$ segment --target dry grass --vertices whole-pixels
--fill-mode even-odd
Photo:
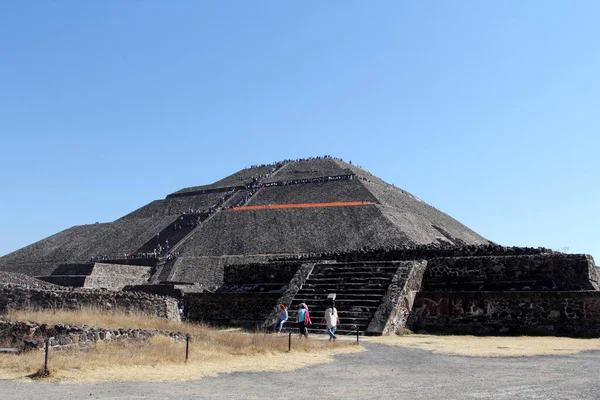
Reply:
[[[237,371],[277,371],[290,370],[313,364],[331,362],[332,353],[361,351],[362,347],[310,339],[300,339],[294,335],[292,341],[292,352],[288,354],[288,336],[280,334],[249,333],[233,330],[219,330],[196,324],[177,323],[155,318],[115,313],[110,314],[97,310],[83,310],[75,312],[64,311],[50,312],[18,312],[7,315],[5,319],[18,320],[29,320],[49,324],[66,323],[76,325],[100,326],[104,328],[132,328],[155,329],[186,332],[191,336],[189,359],[185,364],[185,344],[166,337],[158,336],[142,342],[131,341],[100,343],[86,351],[72,350],[51,352],[49,358],[50,380],[74,382],[85,382],[123,380],[184,380]],[[24,379],[28,376],[35,376],[44,360],[44,352],[32,352],[19,355],[0,355],[0,379]]]
[[[423,335],[386,336],[369,338],[368,340],[382,344],[400,346],[425,350],[438,354],[469,356],[478,357],[505,357],[574,354],[592,350],[600,350],[600,339],[580,339],[560,337],[529,337],[525,336],[517,337],[486,337],[464,336],[445,336]]]
[[[151,329],[158,330],[183,331],[182,327],[192,327],[195,325],[178,323],[162,318],[157,318],[118,310],[114,311],[110,311],[98,308],[83,308],[78,310],[26,310],[10,311],[4,315],[5,320],[18,321],[33,321],[52,325],[59,324],[82,325],[114,329],[123,328]]]

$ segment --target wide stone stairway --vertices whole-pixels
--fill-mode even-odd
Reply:
[[[195,213],[193,214],[183,214],[179,216],[170,224],[155,236],[146,242],[145,244],[135,251],[135,253],[150,253],[160,245],[166,250],[167,241],[170,248],[172,248],[193,231],[197,227],[196,222],[200,216],[200,221],[204,221],[207,217],[207,213]]]
[[[387,291],[398,268],[398,264],[381,262],[356,262],[358,263],[330,264],[317,264],[304,284],[295,296],[289,308],[289,319],[284,328],[296,330],[295,319],[299,303],[306,303],[309,309],[312,325],[309,330],[325,331],[326,327],[321,321],[327,306],[327,296],[332,293],[336,294],[335,306],[338,311],[340,322],[337,327],[336,333],[343,334],[355,334],[357,330],[362,334],[366,331],[369,324],[380,305]]]

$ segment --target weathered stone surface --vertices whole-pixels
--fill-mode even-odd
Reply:
[[[161,244],[166,247],[164,233],[177,224],[177,217],[188,219],[193,215],[206,215],[200,224],[182,228],[176,244],[171,239],[169,247],[179,253],[176,261],[165,270],[169,275],[161,281],[201,283],[206,287],[219,286],[222,282],[222,267],[230,264],[228,260],[233,257],[250,257],[258,255],[271,258],[286,254],[295,256],[332,251],[358,250],[366,246],[374,248],[442,243],[453,246],[468,244],[488,244],[487,240],[453,219],[410,194],[373,176],[360,168],[328,156],[297,160],[290,160],[240,171],[214,184],[183,189],[162,200],[156,200],[114,222],[79,226],[71,228],[0,258],[0,270],[16,271],[35,276],[48,276],[60,264],[88,262],[93,257],[113,259],[135,252],[152,253],[156,245]],[[227,205],[254,204],[338,203],[347,201],[369,203],[352,206],[318,207],[232,211]],[[84,282],[95,286],[110,287],[90,277]],[[72,273],[63,283],[79,284]]]
[[[100,290],[90,290],[84,289],[51,291],[7,285],[0,285],[0,314],[4,313],[9,309],[17,310],[24,309],[59,309],[63,308],[70,309],[79,309],[85,307],[93,307],[111,310],[123,310],[151,315],[176,321],[180,320],[177,305],[177,300],[171,298],[155,296],[144,293],[128,292],[119,292]]]
[[[91,288],[101,288],[113,290],[122,290],[124,286],[129,285],[145,284],[150,279],[150,268],[145,266],[139,266],[99,263],[95,263],[94,267],[91,273],[85,281],[84,287]]]
[[[270,313],[262,325],[264,327],[269,327],[273,326],[278,317],[279,311],[280,310],[279,305],[284,304],[287,308],[291,305],[294,298],[300,289],[304,284],[314,268],[315,264],[310,263],[306,263],[301,265],[289,283],[284,293],[279,298],[276,303],[272,305]]]
[[[423,290],[429,291],[436,290],[497,291],[501,290],[514,291],[530,290],[535,291],[595,290],[591,280],[593,271],[590,266],[590,259],[584,255],[546,254],[539,255],[468,257],[454,257],[436,258],[429,260],[423,283]]]
[[[124,253],[134,251],[172,222],[173,216],[168,217],[144,218],[121,220],[109,223],[82,225],[73,227],[4,256],[0,258],[0,270],[23,273],[32,276],[48,276],[55,270],[58,265],[68,263],[82,263],[87,262],[93,257],[106,255],[122,257]]]
[[[415,317],[414,329],[418,331],[486,335],[509,334],[513,335],[526,334],[540,334],[580,336],[600,336],[600,291],[565,291],[563,292],[422,292],[418,293],[413,310]]]
[[[145,284],[150,278],[151,267],[134,265],[95,262],[88,264],[64,264],[55,269],[50,276],[39,277],[41,280],[65,287],[82,287],[95,289],[121,290],[128,285],[136,285]]]
[[[260,283],[281,283],[286,284],[294,277],[301,263],[281,263],[273,262],[271,263],[252,264],[228,266],[224,268],[224,285],[234,285]]]
[[[51,290],[56,289],[64,289],[59,286],[19,273],[9,272],[0,271],[0,284],[9,284],[32,288]]]
[[[48,339],[52,350],[56,351],[68,348],[78,348],[83,349],[99,341],[132,340],[142,340],[154,336],[164,336],[171,337],[178,341],[185,341],[186,334],[182,332],[155,330],[127,329],[115,330],[84,326],[55,325],[49,326],[32,322],[13,322],[0,319],[0,337],[4,342],[22,350],[32,350],[36,349],[43,350],[45,346],[45,340]]]
[[[480,307],[471,293],[479,292],[491,307],[514,308],[510,301],[491,300],[498,291],[521,293],[547,292],[566,293],[575,290],[600,290],[600,271],[589,256],[559,254],[543,248],[504,247],[496,245],[409,193],[385,182],[354,165],[327,156],[300,160],[290,160],[247,168],[213,184],[184,189],[149,204],[112,223],[78,226],[64,231],[0,258],[0,270],[23,272],[31,276],[50,275],[64,285],[101,287],[115,290],[140,288],[149,293],[168,293],[185,300],[187,316],[193,320],[212,320],[219,323],[272,323],[277,303],[293,305],[306,301],[316,306],[315,317],[323,313],[324,296],[333,291],[343,291],[346,297],[338,303],[347,320],[345,330],[366,330],[371,334],[392,333],[419,321],[417,313],[411,311],[416,291],[437,292],[454,300],[455,293],[464,292],[468,309],[476,310],[464,320],[474,328],[489,309]],[[77,308],[90,304],[107,309],[127,308],[166,318],[178,318],[175,300],[164,301],[154,296],[116,292],[112,294],[55,290],[40,292],[11,289],[10,293],[0,292],[0,310],[10,307]],[[594,303],[586,300],[585,307],[543,308],[546,318],[534,313],[523,322],[506,311],[492,317],[499,321],[506,317],[509,331],[559,320],[562,315],[580,317],[589,322],[574,325],[554,324],[577,333],[595,329]],[[104,332],[92,331],[93,337],[121,337],[121,331]],[[56,337],[62,328],[40,326]],[[170,254],[153,250],[159,245],[166,249],[168,240]],[[268,206],[256,209],[243,208],[239,205]],[[149,287],[147,283],[170,283],[159,287]],[[107,260],[92,267],[91,259]],[[449,307],[449,300],[441,300],[440,308]],[[530,307],[548,307],[531,300]],[[191,290],[176,286],[182,284],[195,287]],[[436,320],[420,319],[422,324]],[[28,286],[43,288],[29,281]],[[274,208],[268,205],[287,205]]]
[[[198,294],[190,294],[185,300],[185,304],[186,316],[189,320],[210,323],[217,325],[258,325],[263,321],[270,311],[281,295],[280,293],[200,293]]]
[[[421,287],[422,278],[428,261],[422,260],[420,261],[411,261],[401,262],[395,275],[394,276],[386,294],[383,298],[379,307],[368,326],[366,334],[376,335],[385,334],[394,334],[399,332],[403,328],[407,328],[409,317],[413,307],[414,298]]]

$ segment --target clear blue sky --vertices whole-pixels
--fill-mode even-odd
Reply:
[[[0,3],[0,222],[0,254],[5,254],[74,225],[110,221],[182,187],[210,183],[251,164],[327,153],[357,163],[381,178],[411,192],[498,244],[540,246],[592,254],[599,261],[598,227],[600,119],[600,2],[596,1],[265,1],[107,1],[5,1]]]

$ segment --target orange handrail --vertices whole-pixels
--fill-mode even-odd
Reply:
[[[296,208],[323,207],[332,207],[349,206],[353,206],[374,204],[376,203],[365,201],[352,201],[350,202],[340,202],[318,203],[307,203],[285,204],[255,205],[257,206],[245,206],[233,207],[229,209],[234,211],[241,210],[271,209]]]

